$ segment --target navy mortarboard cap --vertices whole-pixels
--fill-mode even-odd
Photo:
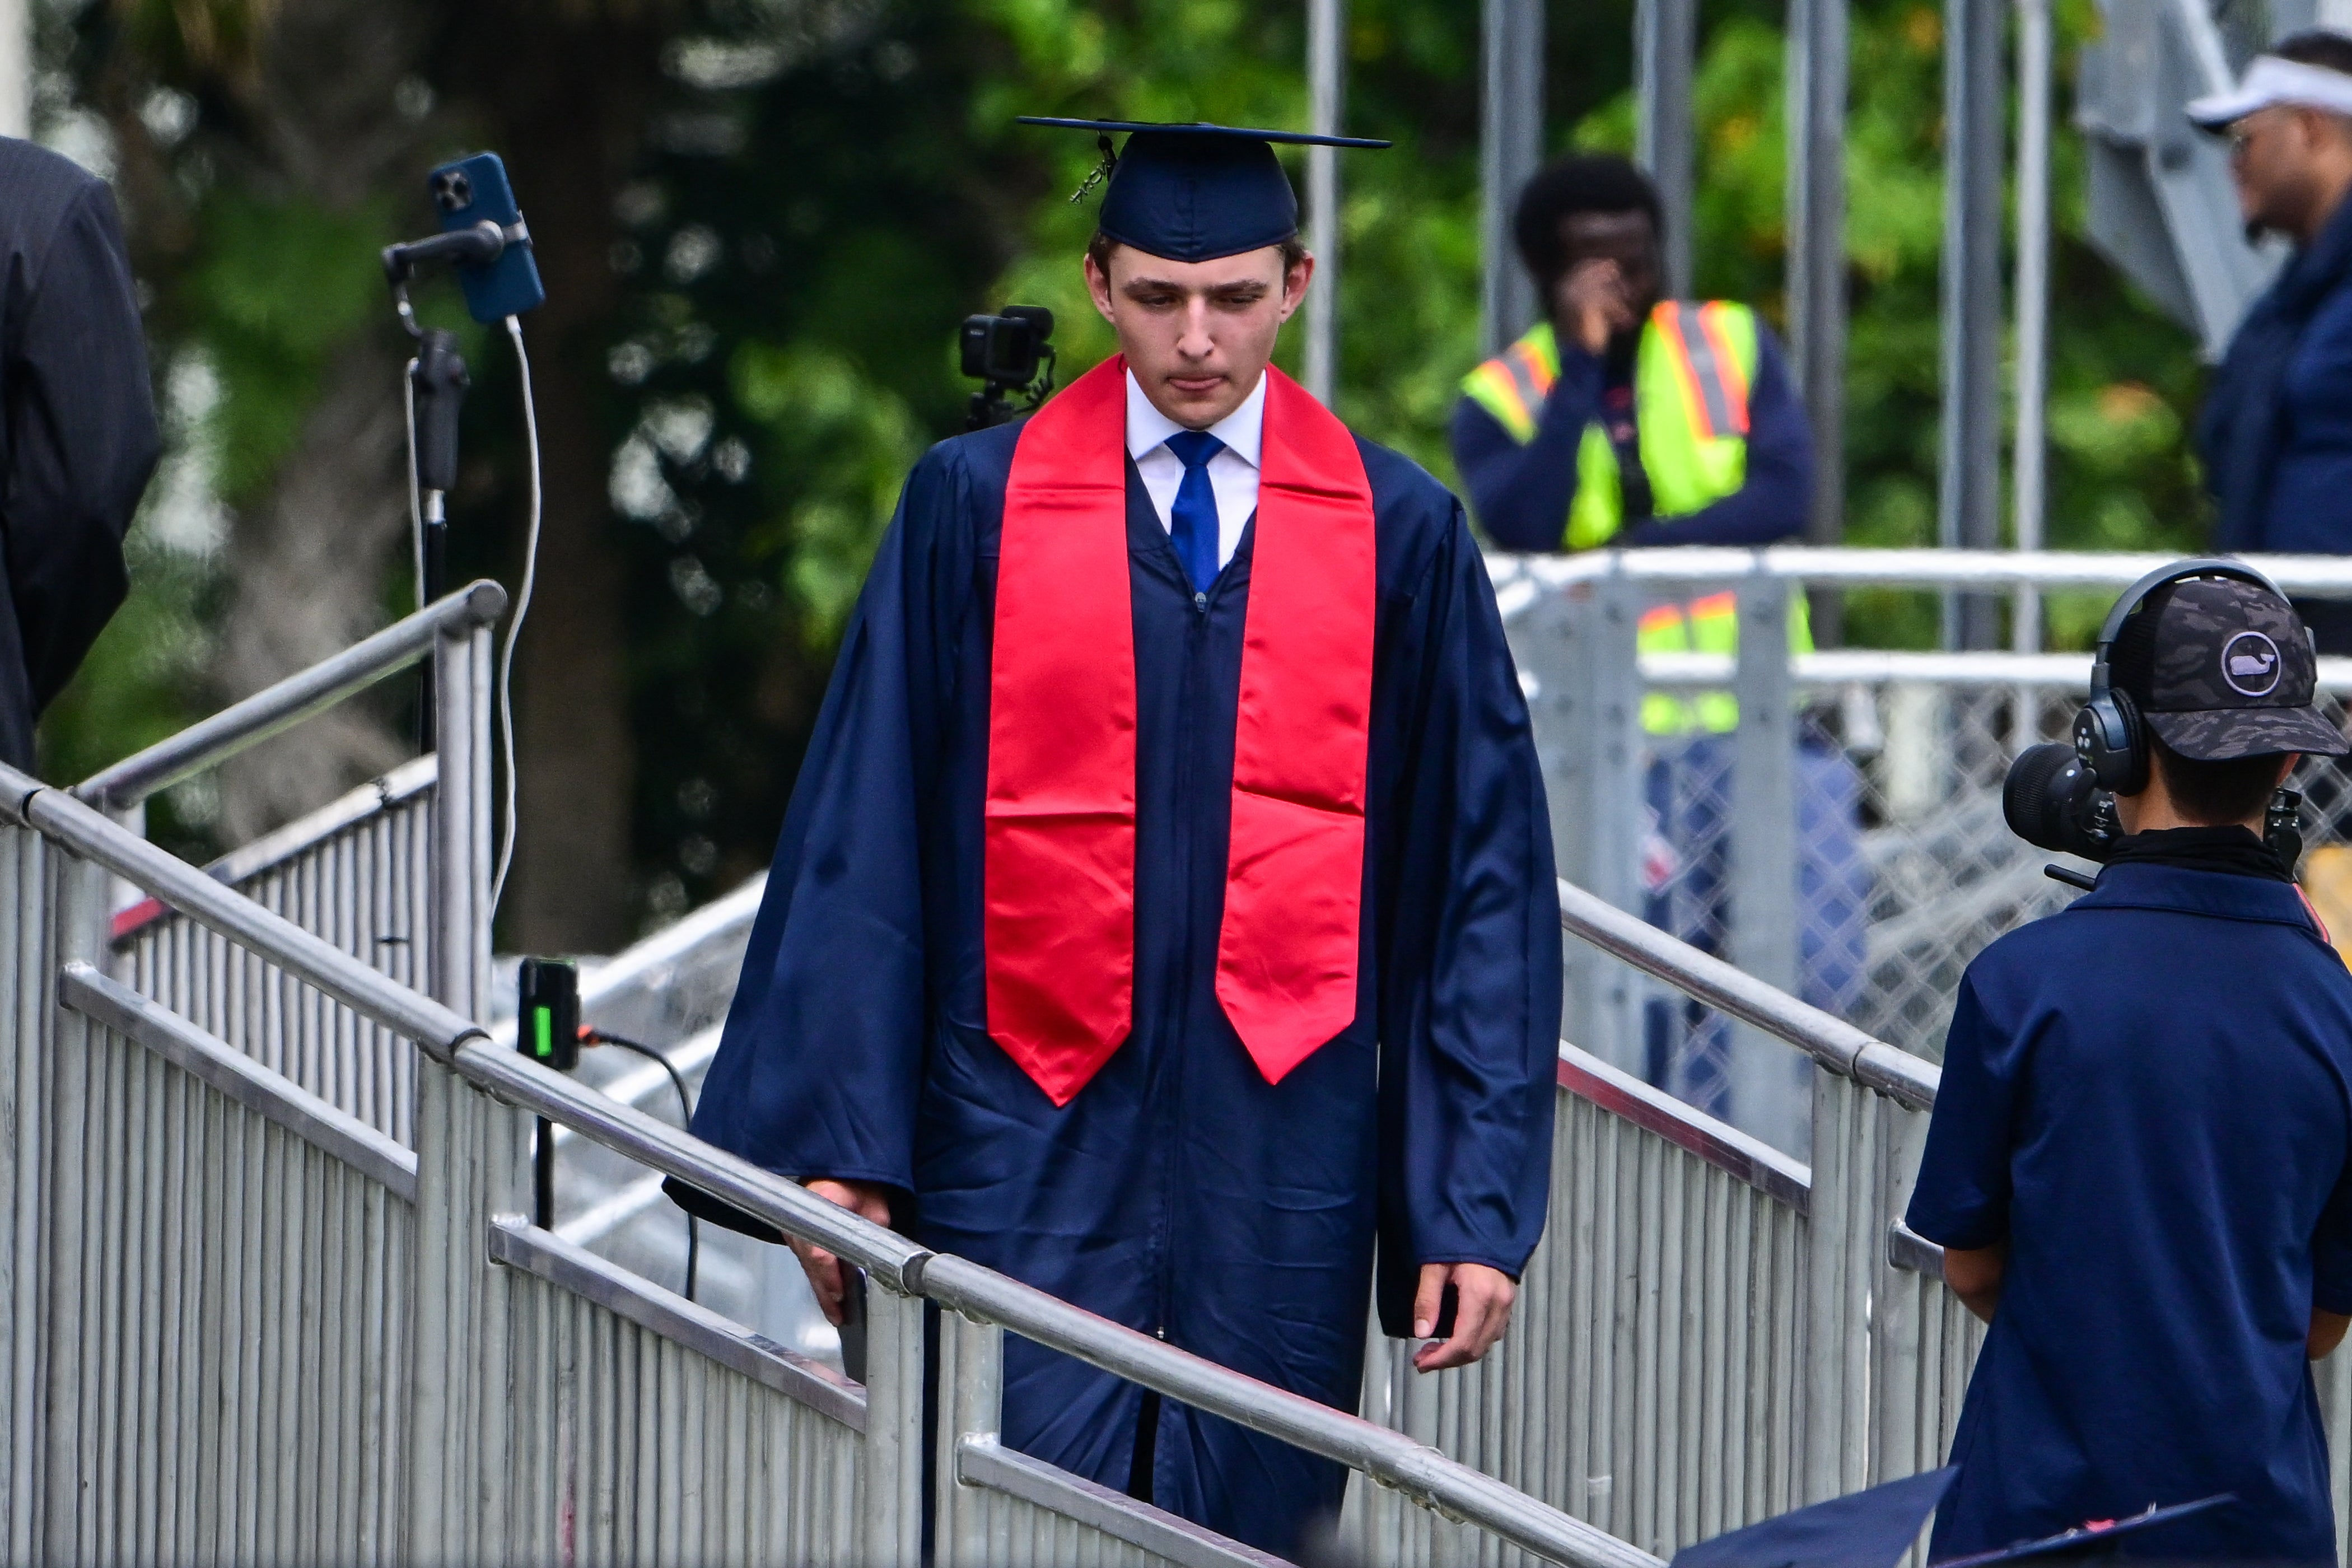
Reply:
[[[1675,1554],[1669,1568],[1892,1568],[1917,1540],[1925,1523],[1958,1472],[1948,1467],[1814,1505],[1684,1548]]]
[[[1930,1568],[1990,1568],[1993,1564],[2027,1561],[2042,1562],[2087,1559],[2111,1554],[2118,1538],[2166,1524],[2236,1501],[2235,1494],[2223,1493],[2177,1505],[2150,1507],[2142,1513],[2109,1521],[2094,1521],[2053,1535],[2018,1543],[1991,1552],[1943,1560]]]
[[[1108,179],[1097,223],[1108,237],[1155,256],[1189,263],[1234,255],[1292,239],[1298,231],[1298,207],[1293,187],[1273,152],[1273,142],[1370,149],[1387,148],[1388,141],[1185,123],[1021,117],[1019,123],[1096,132],[1104,151]],[[1129,132],[1123,150],[1111,153],[1110,135]]]

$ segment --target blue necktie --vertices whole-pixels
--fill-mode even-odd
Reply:
[[[1218,574],[1219,516],[1207,464],[1225,445],[1205,431],[1183,430],[1169,437],[1164,444],[1184,465],[1184,472],[1171,511],[1171,541],[1196,592],[1205,592]]]

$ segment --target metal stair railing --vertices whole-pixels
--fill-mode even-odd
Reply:
[[[922,1515],[922,1310],[926,1300],[946,1310],[936,1514],[956,1561],[1006,1563],[1087,1539],[1153,1561],[1265,1563],[1263,1556],[1015,1454],[994,1442],[1003,1332],[1012,1331],[1349,1466],[1386,1488],[1539,1559],[1631,1568],[1656,1560],[1407,1437],[1214,1365],[961,1259],[933,1253],[496,1044],[463,1010],[420,995],[140,839],[68,795],[1,769],[0,892],[19,919],[0,989],[7,1071],[75,1090],[16,1105],[48,1120],[29,1169],[21,1141],[5,1163],[18,1222],[10,1247],[45,1258],[47,1299],[10,1317],[9,1395],[8,1534],[39,1559],[189,1556],[208,1542],[230,1555],[289,1557],[332,1536],[324,1518],[398,1520],[373,1554],[421,1562],[540,1559],[565,1546],[601,1556],[656,1528],[729,1558],[757,1547],[734,1524],[763,1488],[782,1487],[814,1558],[912,1563]],[[76,945],[76,901],[94,868],[114,874],[417,1046],[422,1055],[414,1202],[351,1173],[408,1156],[380,1141],[362,1162],[270,1144],[296,1108],[317,1122],[332,1109],[220,1047],[205,1070],[239,1073],[229,1090],[173,1064],[205,1056],[201,1030],[99,973]],[[867,1269],[868,1378],[855,1424],[848,1390],[724,1327],[520,1222],[524,1140],[534,1115],[688,1182]],[[467,937],[479,880],[480,791],[438,823],[435,913],[446,933],[435,982],[451,995],[481,986]],[[226,1451],[170,1442],[220,1413],[181,1404],[159,1425],[176,1353],[207,1363],[229,1401],[257,1405]],[[397,1341],[396,1453],[349,1372],[373,1323],[382,1351]],[[149,1310],[187,1289],[192,1269],[239,1308],[231,1345],[194,1339],[187,1313]],[[793,1428],[757,1401],[804,1393],[834,1413]],[[478,756],[445,731],[441,756],[450,777],[473,778]],[[460,697],[483,671],[461,658],[442,672],[443,691]],[[279,1111],[257,1133],[236,1118],[274,1094]],[[688,1322],[728,1346],[717,1358],[686,1344]],[[607,1353],[621,1326],[641,1337],[625,1366]],[[369,1214],[406,1213],[377,1251]],[[599,1491],[596,1479],[625,1471],[635,1496]],[[255,1273],[224,1279],[218,1257],[245,1258]],[[337,1541],[327,1556],[370,1555]]]
[[[411,1046],[318,992],[289,985],[245,951],[150,900],[112,911],[110,967],[137,987],[400,1142],[412,1141],[415,1068]],[[422,987],[433,969],[428,878],[438,778],[437,758],[430,752],[212,863],[207,873],[399,981]],[[419,663],[442,641],[457,647],[504,614],[505,591],[487,580],[475,582],[336,654],[100,771],[72,789],[76,797],[135,828],[150,796],[190,779]]]
[[[104,813],[118,813],[321,713],[432,654],[438,640],[490,625],[504,613],[508,595],[497,583],[478,579],[338,653],[106,768],[73,788],[75,796]]]

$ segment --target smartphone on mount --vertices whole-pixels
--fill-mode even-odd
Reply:
[[[487,219],[508,232],[509,242],[496,260],[486,266],[462,266],[456,269],[470,313],[477,321],[490,325],[537,308],[546,300],[530,243],[520,243],[521,216],[502,162],[495,153],[482,153],[442,164],[428,174],[428,187],[444,232],[467,229]]]

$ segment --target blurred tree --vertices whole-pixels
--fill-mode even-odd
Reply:
[[[151,321],[161,364],[184,366],[218,389],[197,431],[228,526],[216,555],[221,608],[203,685],[217,700],[239,698],[336,650],[381,624],[386,559],[405,532],[399,466],[396,345],[381,331],[381,283],[372,258],[387,235],[386,179],[414,163],[421,132],[396,96],[420,57],[427,31],[416,8],[371,0],[123,0],[82,10],[73,40],[83,100],[110,127],[139,271],[155,291]],[[382,704],[351,704],[221,770],[218,832],[237,842],[389,766],[405,752]]]
[[[406,599],[395,374],[404,345],[384,310],[373,255],[384,239],[430,225],[418,174],[437,157],[483,144],[506,153],[538,242],[551,303],[530,321],[549,489],[539,596],[520,657],[524,839],[501,941],[541,948],[603,948],[713,894],[765,862],[839,632],[913,458],[963,422],[951,348],[961,315],[1020,300],[1055,310],[1065,383],[1110,348],[1078,281],[1092,205],[1067,200],[1097,157],[1090,138],[1014,127],[1024,111],[1303,124],[1303,5],[1208,0],[94,0],[72,26],[68,112],[104,115],[185,440],[174,484],[226,501],[227,536],[212,552],[156,548],[124,617],[45,731],[51,767],[78,773],[171,726],[195,664],[216,696],[248,689],[378,623]],[[1475,350],[1478,285],[1476,9],[1439,0],[1351,0],[1348,130],[1398,143],[1344,160],[1340,412],[1450,480],[1444,425]],[[1929,0],[1856,0],[1849,241],[1854,289],[1848,508],[1856,543],[1925,543],[1933,537],[1941,25]],[[2072,547],[2193,543],[2204,513],[2182,433],[2203,381],[2189,340],[2131,294],[2082,243],[2081,152],[2060,103],[2051,540]],[[1710,4],[1698,76],[1700,286],[1782,315],[1781,44],[1775,0]],[[495,334],[476,334],[453,568],[519,582],[522,476],[512,360]],[[1551,8],[1546,80],[1555,145],[1629,146],[1631,0]],[[228,794],[224,840],[346,783],[399,749],[391,705],[291,743],[303,795]],[[1883,595],[1856,602],[1855,636],[1922,645],[1934,636],[1932,605]],[[2093,0],[2062,0],[2063,38],[2086,35]]]

